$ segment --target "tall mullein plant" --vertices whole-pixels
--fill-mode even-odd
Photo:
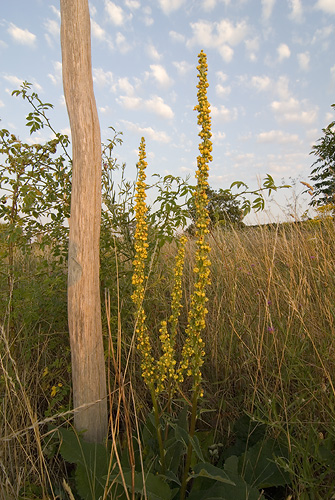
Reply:
[[[138,171],[138,177],[136,185],[135,204],[135,216],[136,220],[135,241],[135,258],[133,262],[133,271],[132,282],[134,290],[132,299],[136,307],[137,315],[136,331],[137,347],[141,355],[141,363],[142,375],[149,388],[152,388],[154,377],[154,359],[152,355],[149,334],[146,325],[146,317],[143,304],[145,295],[145,290],[146,276],[145,271],[147,258],[148,238],[148,228],[146,220],[147,215],[146,196],[146,175],[145,171],[147,166],[144,137],[142,138],[139,149],[139,161],[137,165]]]
[[[172,293],[171,314],[167,321],[162,321],[160,331],[161,355],[156,361],[152,354],[151,339],[146,323],[146,316],[143,303],[145,294],[147,251],[148,245],[147,240],[148,236],[146,196],[146,175],[145,171],[147,166],[144,139],[143,137],[139,148],[138,179],[136,184],[135,205],[136,228],[135,233],[135,258],[133,262],[133,273],[132,282],[134,290],[132,298],[136,307],[137,317],[136,329],[137,347],[141,356],[141,365],[142,375],[147,386],[155,396],[166,390],[166,386],[175,386],[179,377],[176,370],[175,345],[179,315],[180,315],[182,292],[182,279],[186,239],[183,235],[179,241],[179,249],[176,257],[174,273],[174,280]]]
[[[206,305],[208,299],[206,295],[206,289],[210,282],[210,263],[209,256],[210,248],[206,241],[206,235],[209,231],[209,220],[208,211],[206,207],[208,202],[207,198],[209,163],[212,159],[211,152],[212,152],[210,106],[207,99],[207,60],[206,55],[202,50],[199,55],[198,76],[199,81],[198,87],[198,105],[194,108],[198,113],[198,124],[201,128],[199,135],[201,139],[199,146],[199,155],[197,159],[197,170],[196,174],[197,184],[194,194],[194,202],[196,210],[196,231],[195,235],[197,248],[196,252],[194,272],[196,277],[194,291],[192,296],[185,342],[182,353],[182,360],[179,370],[179,381],[181,382],[185,375],[193,377],[193,391],[196,396],[202,396],[201,383],[201,368],[205,354],[204,345],[201,334],[205,327],[205,319],[208,312]]]
[[[137,311],[136,333],[137,345],[141,358],[142,376],[151,393],[155,417],[162,469],[164,470],[164,450],[160,424],[157,397],[165,390],[171,399],[178,385],[182,383],[186,377],[193,377],[193,396],[190,429],[190,436],[193,437],[195,431],[197,402],[202,395],[201,382],[201,369],[205,353],[201,334],[205,327],[207,308],[206,286],[210,283],[209,256],[210,249],[205,239],[208,232],[209,220],[207,208],[208,166],[212,158],[210,107],[207,98],[207,65],[206,56],[203,51],[199,54],[198,77],[198,104],[195,108],[198,112],[198,124],[201,128],[199,135],[201,139],[197,161],[197,185],[194,195],[196,211],[196,242],[197,246],[194,271],[196,276],[187,326],[185,333],[186,339],[182,351],[180,363],[177,367],[175,347],[177,331],[182,299],[182,279],[186,238],[181,237],[175,263],[173,288],[172,293],[171,314],[167,321],[162,321],[160,331],[161,355],[157,360],[153,357],[150,336],[146,323],[146,317],[143,305],[145,294],[148,229],[147,225],[146,186],[146,158],[144,137],[142,138],[139,149],[138,178],[136,186],[135,205],[136,226],[135,237],[135,253],[133,277],[132,281],[134,289],[132,297]],[[192,452],[191,443],[188,448],[181,493],[181,499],[185,497],[187,480]]]
[[[153,404],[162,470],[164,471],[165,467],[164,450],[161,430],[157,397],[165,390],[171,399],[179,376],[176,374],[175,345],[178,321],[181,307],[182,285],[182,279],[186,237],[181,237],[175,265],[172,295],[171,314],[168,321],[162,321],[160,331],[161,355],[157,360],[152,356],[151,338],[146,323],[146,317],[143,303],[145,295],[147,252],[148,245],[147,240],[148,236],[146,196],[146,175],[145,171],[147,167],[144,138],[142,138],[139,149],[138,178],[136,185],[135,204],[136,229],[135,234],[135,258],[133,262],[133,273],[132,282],[134,290],[132,297],[137,312],[136,333],[137,345],[141,358],[141,371],[145,382],[150,391]]]
[[[195,285],[191,300],[185,343],[182,352],[182,360],[178,373],[178,379],[181,383],[185,375],[193,377],[193,389],[192,408],[189,434],[192,439],[195,432],[197,406],[198,398],[203,395],[201,387],[201,367],[204,361],[204,344],[201,334],[205,327],[205,319],[208,312],[206,305],[208,299],[206,295],[206,289],[210,282],[210,263],[209,256],[210,248],[206,240],[206,236],[209,231],[209,219],[207,207],[207,196],[209,164],[212,160],[211,151],[212,153],[210,107],[207,97],[207,90],[208,86],[207,77],[208,68],[206,55],[202,50],[199,55],[198,74],[198,105],[194,108],[198,113],[198,124],[201,128],[199,134],[201,141],[199,145],[199,155],[197,159],[197,186],[193,196],[196,210],[196,243],[197,247],[195,261]],[[180,495],[181,500],[185,498],[189,467],[191,462],[192,450],[191,439],[188,447]]]

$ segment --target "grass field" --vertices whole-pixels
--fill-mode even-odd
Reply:
[[[305,499],[335,499],[335,267],[335,221],[326,221],[212,231],[209,237],[211,252],[211,284],[208,291],[208,311],[204,336],[206,355],[203,367],[204,396],[200,404],[199,431],[226,450],[237,442],[234,424],[243,415],[265,426],[267,435],[286,444],[289,453],[285,465],[290,477],[290,485],[284,489],[268,491],[266,498]],[[44,253],[25,255],[16,251],[13,290],[9,293],[6,260],[1,263],[1,290],[0,469],[0,499],[17,499],[72,498],[62,483],[63,479],[70,485],[73,470],[57,453],[57,446],[48,439],[49,423],[59,426],[72,424],[70,358],[66,314],[66,267]],[[132,309],[130,298],[131,282],[130,263],[119,260],[117,267],[112,250],[103,263],[105,287],[110,289],[111,308],[105,308],[104,289],[102,293],[106,355],[111,391],[121,371],[130,388],[123,402],[116,395],[110,398],[111,415],[117,415],[117,427],[123,441],[131,426],[134,433],[137,425],[143,421],[150,408],[150,398],[140,376],[138,355],[134,347]],[[171,284],[176,244],[165,245],[151,267],[145,305],[150,329],[155,336],[161,321],[169,315]],[[193,283],[194,241],[187,243],[185,273],[183,280],[183,305],[177,344],[181,347]]]

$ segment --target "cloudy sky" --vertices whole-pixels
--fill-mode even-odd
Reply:
[[[258,178],[270,173],[279,184],[282,179],[294,178],[307,181],[313,159],[309,154],[311,147],[322,134],[322,130],[334,117],[330,105],[335,102],[335,0],[92,0],[90,4],[92,39],[92,59],[95,90],[103,140],[110,136],[109,125],[123,132],[124,144],[116,151],[120,162],[126,162],[129,179],[134,176],[138,145],[143,134],[146,139],[149,164],[148,174],[158,173],[185,176],[194,174],[198,143],[196,119],[196,74],[197,56],[201,49],[208,53],[209,85],[208,94],[212,112],[213,162],[211,166],[210,183],[213,188],[226,188],[235,180],[242,180],[256,188]],[[29,140],[29,132],[24,126],[24,118],[29,110],[28,104],[10,94],[24,80],[31,82],[42,100],[55,105],[49,116],[55,129],[70,133],[62,87],[61,69],[59,1],[49,0],[13,0],[2,3],[0,26],[0,109],[1,127],[9,129],[23,140]],[[48,131],[42,131],[35,140],[49,138]]]

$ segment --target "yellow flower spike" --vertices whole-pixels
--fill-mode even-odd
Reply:
[[[199,55],[198,76],[199,82],[197,86],[198,90],[198,103],[194,108],[198,113],[198,123],[201,127],[199,136],[202,141],[199,145],[199,155],[197,159],[197,169],[196,173],[197,185],[194,195],[194,203],[196,210],[196,232],[197,246],[194,269],[195,277],[195,289],[192,295],[185,342],[182,352],[182,360],[177,375],[179,381],[183,380],[185,375],[193,377],[193,390],[202,392],[200,388],[201,378],[201,367],[203,363],[204,351],[204,343],[201,337],[201,333],[205,327],[205,318],[208,311],[205,305],[207,301],[206,288],[209,283],[209,271],[210,261],[208,257],[210,249],[205,240],[205,236],[209,231],[209,219],[207,207],[207,196],[209,163],[212,159],[211,152],[212,152],[210,106],[207,99],[207,59],[205,54],[202,50]]]
[[[133,265],[134,269],[132,279],[132,283],[134,287],[132,298],[137,310],[137,324],[136,328],[137,340],[137,349],[139,350],[142,360],[141,365],[142,375],[146,383],[149,387],[153,387],[153,376],[154,360],[152,355],[149,334],[145,323],[146,317],[143,306],[145,292],[145,288],[144,284],[146,279],[145,271],[145,267],[147,256],[147,243],[148,231],[146,219],[147,213],[147,209],[145,201],[146,197],[146,182],[145,184],[146,177],[145,170],[147,165],[146,158],[144,137],[142,138],[139,149],[138,175],[135,198],[136,202],[135,207],[135,217],[137,222],[135,233],[135,249],[136,253]]]

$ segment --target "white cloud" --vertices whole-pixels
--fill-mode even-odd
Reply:
[[[90,2],[89,3],[89,8],[90,14],[91,16],[95,16],[97,12],[97,10],[95,6]]]
[[[111,49],[113,48],[113,44],[110,37],[106,32],[97,22],[92,19],[91,20],[91,28],[92,36],[97,39],[108,44],[109,48]]]
[[[334,31],[334,27],[331,25],[328,26],[321,29],[317,29],[314,34],[312,40],[312,44],[314,44],[318,42],[323,41],[330,37]]]
[[[167,15],[176,10],[177,10],[184,4],[185,0],[158,0],[159,2],[159,4],[165,15],[166,14]]]
[[[203,44],[203,46],[217,48],[224,44],[228,44],[233,46],[237,45],[245,38],[249,31],[247,23],[243,20],[234,25],[229,19],[223,19],[219,22],[200,21],[190,24],[193,32],[193,37],[187,44],[192,46],[195,43]]]
[[[154,141],[162,143],[167,143],[171,141],[170,137],[163,131],[154,130],[152,127],[143,127],[137,124],[128,121],[122,120],[121,121],[123,122],[127,129],[141,136],[147,137],[153,140]]]
[[[176,68],[179,74],[183,76],[191,70],[192,70],[194,66],[190,63],[186,61],[174,61],[173,64]]]
[[[273,130],[266,132],[262,132],[257,135],[257,142],[262,143],[269,143],[286,144],[295,143],[295,144],[300,142],[299,137],[297,134],[290,134],[285,132],[281,130]]]
[[[151,14],[152,14],[152,9],[150,8],[152,7],[146,6],[141,9],[141,14],[143,14],[143,16],[141,19],[144,23],[147,26],[151,26],[154,22],[154,20]]]
[[[256,61],[257,57],[257,53],[259,50],[259,38],[257,37],[254,38],[245,40],[245,44],[248,55],[248,57],[252,62]]]
[[[30,32],[26,29],[22,29],[18,27],[14,24],[10,23],[7,31],[14,40],[15,41],[21,44],[26,45],[34,46],[36,41],[36,35]]]
[[[307,71],[309,70],[310,56],[309,52],[308,51],[304,53],[299,53],[297,56],[300,69]]]
[[[330,68],[331,79],[334,84],[335,82],[335,65]]]
[[[144,16],[143,21],[145,25],[145,26],[149,27],[150,26],[154,23],[154,19],[152,17],[148,16]]]
[[[161,65],[150,65],[151,73],[154,78],[160,86],[164,87],[168,87],[172,85],[173,81],[169,76],[167,72],[163,66]]]
[[[125,20],[125,15],[123,9],[109,0],[105,0],[105,9],[108,15],[110,20],[113,24],[117,26],[121,26],[124,24]]]
[[[218,44],[215,39],[215,35],[213,33],[213,29],[215,26],[215,24],[208,21],[199,21],[191,24],[191,28],[193,32],[193,38],[188,41],[187,45],[191,46],[197,43],[203,42],[202,43],[204,47],[213,47]]]
[[[223,132],[219,131],[217,132],[213,132],[212,139],[214,143],[218,145],[218,144],[222,143],[222,141],[226,138],[226,134]]]
[[[50,19],[48,19],[44,22],[44,26],[47,31],[45,35],[45,39],[46,39],[49,46],[53,47],[54,44],[52,39],[56,39],[58,43],[60,35],[60,25],[58,21]]]
[[[314,128],[306,131],[306,137],[309,142],[311,148],[314,145],[319,138],[320,137],[320,133],[319,129],[315,128]],[[328,120],[327,125],[329,122]]]
[[[268,21],[272,14],[273,8],[274,8],[275,0],[261,0],[262,6],[262,17],[264,21]]]
[[[325,12],[326,13],[335,14],[335,4],[334,0],[318,0],[316,5],[315,7]]]
[[[262,91],[269,90],[271,87],[271,80],[268,76],[264,75],[266,76],[253,76],[251,80],[251,85],[258,91]]]
[[[224,121],[231,121],[237,119],[238,113],[236,108],[230,109],[226,108],[223,104],[219,107],[213,106],[211,108],[213,118],[216,118],[221,119]]]
[[[224,44],[226,45],[222,45],[219,49],[219,52],[224,61],[228,63],[232,60],[234,52],[232,48],[228,45]]]
[[[44,26],[47,31],[54,37],[59,37],[60,27],[59,22],[55,20],[49,19],[48,19],[44,22]]]
[[[117,102],[127,109],[129,109],[136,110],[141,108],[142,104],[142,100],[140,97],[132,96],[120,96],[117,100]]]
[[[125,4],[129,9],[134,10],[139,9],[141,5],[139,1],[137,0],[125,0]]]
[[[66,135],[67,135],[70,139],[72,135],[71,133],[71,129],[70,127],[66,127],[62,129],[61,130],[61,134]]]
[[[203,0],[201,3],[202,8],[206,11],[210,11],[216,6],[217,0]]]
[[[221,71],[217,71],[216,74],[217,78],[223,83],[228,79],[228,75],[224,73]]]
[[[277,47],[278,58],[279,62],[281,62],[285,59],[290,57],[291,53],[291,52],[287,44],[283,43]]]
[[[63,93],[59,98],[58,101],[61,107],[65,107],[66,105],[65,97]]]
[[[121,96],[117,99],[118,103],[127,109],[138,110],[145,110],[153,113],[162,118],[167,119],[171,119],[174,117],[174,113],[172,109],[166,104],[162,98],[156,95],[147,100],[144,100],[139,97],[133,96]]]
[[[161,55],[153,44],[149,44],[147,47],[147,53],[150,58],[156,61],[158,61],[161,59]]]
[[[96,38],[100,40],[104,40],[106,36],[106,32],[97,22],[92,19],[91,20],[91,27],[92,35]]]
[[[61,17],[60,10],[55,7],[56,6],[51,5],[50,7],[53,13],[60,19]]]
[[[47,135],[40,130],[39,130],[32,135],[24,139],[24,142],[29,144],[31,145],[36,144],[40,144],[49,140],[50,139],[54,139],[54,134],[50,135],[52,136],[47,137]]]
[[[152,98],[144,102],[145,108],[148,110],[153,112],[159,116],[166,119],[171,119],[174,117],[174,113],[170,107],[165,103],[164,102],[162,98],[158,96],[153,96]]]
[[[14,75],[4,75],[3,78],[11,84],[16,86],[16,88],[19,88],[22,84],[24,80]]]
[[[50,36],[48,35],[50,34],[45,33],[45,35],[44,35],[47,42],[48,46],[52,48],[54,44],[53,43],[53,42]]]
[[[281,155],[278,155],[275,159],[269,158],[267,163],[269,171],[270,171],[273,177],[278,176],[283,177],[284,174],[288,175],[292,170],[293,166],[295,171],[301,170],[302,166],[302,165],[297,164],[297,162],[288,164],[288,160],[284,160]],[[286,157],[289,155],[285,155]]]
[[[118,32],[116,36],[116,43],[121,53],[124,54],[130,51],[131,50],[131,46],[127,41],[126,37],[120,32]]]
[[[11,84],[17,89],[21,86],[24,80],[14,75],[8,75],[8,74],[3,76],[3,78]],[[30,79],[31,84],[32,82],[32,87],[33,91],[41,92],[43,89],[41,85],[33,78],[34,79]],[[11,94],[12,90],[6,89],[5,89],[7,93]]]
[[[100,113],[105,114],[109,112],[110,110],[110,108],[108,106],[104,107],[101,106],[97,109],[99,109]]]
[[[216,94],[221,97],[227,97],[231,92],[231,88],[230,86],[224,87],[223,85],[219,84],[217,84],[215,88]]]
[[[93,79],[96,84],[101,87],[109,86],[112,87],[113,81],[113,73],[110,71],[105,71],[101,68],[93,68]]]
[[[192,47],[195,45],[199,45],[206,48],[216,48],[225,62],[231,62],[233,55],[233,50],[231,47],[239,44],[247,35],[249,31],[249,27],[245,21],[243,20],[234,25],[229,19],[223,19],[219,22],[211,22],[206,20],[202,20],[190,24],[193,34],[193,35],[187,42],[187,47]]]
[[[5,105],[3,101],[1,99],[0,101],[0,107],[4,107]]]
[[[242,76],[239,80],[241,85],[249,85],[254,88],[259,92],[267,91],[271,91],[274,95],[278,96],[282,100],[286,100],[291,97],[291,93],[289,87],[289,80],[287,76],[283,75],[279,76],[276,80],[271,79],[268,75],[255,75],[250,79],[246,76]]]
[[[303,11],[302,9],[301,0],[289,0],[289,3],[291,8],[290,19],[291,19],[295,21],[300,22],[302,21]]]
[[[207,12],[213,10],[217,5],[218,1],[222,2],[223,3],[227,6],[231,3],[231,0],[202,0],[201,5],[202,8]]]
[[[277,116],[279,121],[290,122],[296,122],[304,124],[311,124],[315,122],[317,118],[318,111],[318,107],[314,106],[305,99],[300,101],[292,97],[288,99],[283,101],[273,101],[271,104],[271,108]]]
[[[268,154],[262,159],[262,164],[266,163],[267,167],[272,174],[273,171],[273,176],[276,176],[278,173],[278,179],[282,178],[284,174],[292,175],[292,170],[296,176],[298,171],[303,169],[306,157],[305,153],[295,152],[288,152],[290,153],[278,154]]]
[[[127,77],[123,77],[118,79],[118,86],[121,91],[126,93],[126,95],[131,96],[134,94],[134,87],[129,81]]]
[[[233,157],[234,165],[235,166],[241,166],[241,164],[245,164],[246,162],[249,166],[252,160],[254,160],[254,153],[242,153],[244,154],[239,154]]]
[[[169,34],[170,38],[174,41],[177,42],[185,42],[185,36],[181,34],[174,31],[170,31]]]
[[[54,61],[53,64],[54,69],[54,73],[49,73],[48,76],[51,81],[54,85],[58,85],[61,84],[62,80],[62,63],[59,61]]]
[[[291,93],[289,89],[289,80],[287,76],[280,76],[274,87],[275,92],[276,92],[281,99],[284,100],[288,99],[290,97]]]

